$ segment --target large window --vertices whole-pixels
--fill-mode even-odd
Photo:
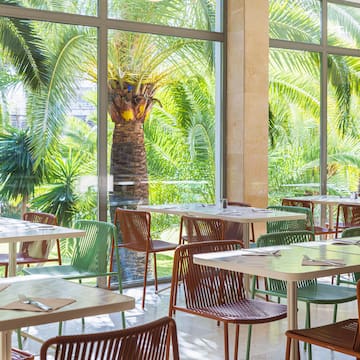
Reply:
[[[0,0],[0,63],[0,105],[1,135],[0,142],[1,210],[3,215],[19,217],[24,209],[35,209],[55,213],[61,224],[70,225],[78,218],[95,218],[112,221],[114,209],[118,206],[134,208],[140,203],[215,202],[215,174],[218,170],[215,147],[219,145],[219,135],[215,134],[215,124],[222,120],[215,115],[223,112],[215,107],[222,103],[220,81],[221,73],[223,33],[214,31],[222,28],[222,2],[218,0],[200,1],[134,1],[112,0],[107,1],[82,0],[52,1],[20,0],[9,5]],[[180,219],[154,217],[153,230],[156,235],[169,237],[169,227],[175,227]],[[169,275],[169,265],[165,262],[164,274]],[[175,230],[170,238],[179,241]],[[16,156],[20,151],[22,157],[15,163]]]
[[[270,5],[270,91],[269,190],[270,202],[277,203],[282,196],[321,193],[345,195],[358,190],[360,171],[358,156],[360,143],[359,106],[359,86],[360,50],[359,38],[360,18],[360,3],[352,1],[348,1],[315,0],[297,1],[271,0]]]

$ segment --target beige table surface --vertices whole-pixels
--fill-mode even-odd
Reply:
[[[242,255],[242,251],[252,251],[248,249],[244,250],[212,253],[194,255],[194,262],[198,264],[215,267],[266,277],[283,280],[287,281],[288,329],[296,329],[298,325],[297,318],[297,293],[296,282],[300,280],[312,279],[357,271],[360,271],[360,257],[357,251],[359,246],[353,245],[346,245],[342,246],[334,245],[327,245],[326,244],[319,246],[309,246],[307,242],[302,246],[298,244],[296,245],[273,247],[275,249],[280,249],[281,256],[246,256]],[[342,259],[346,265],[332,266],[301,266],[302,260],[304,254],[315,259]],[[296,359],[296,354],[293,350],[292,355],[292,359]],[[331,249],[336,246],[336,251]]]
[[[22,276],[3,279],[0,280],[0,285],[7,284],[11,285],[0,293],[0,306],[18,300],[18,294],[24,294],[30,297],[37,297],[68,298],[75,299],[75,302],[57,310],[46,312],[36,312],[13,310],[6,310],[0,309],[0,360],[11,360],[11,334],[12,330],[23,327],[31,326],[74,319],[83,317],[129,310],[135,307],[135,300],[131,297],[115,293],[109,290],[81,285],[77,283],[61,279],[35,276]]]
[[[137,210],[167,214],[176,215],[180,216],[185,215],[204,217],[215,218],[221,219],[226,221],[230,221],[242,223],[245,225],[244,237],[243,242],[244,240],[245,247],[249,247],[249,224],[252,223],[285,220],[296,220],[305,219],[307,215],[303,214],[267,209],[250,207],[230,206],[224,209],[214,205],[190,204],[166,204],[162,205],[139,205]]]
[[[35,241],[52,240],[62,238],[67,238],[84,236],[85,232],[79,229],[75,229],[29,222],[5,217],[0,217],[0,243],[9,243],[9,276],[16,276],[16,251],[17,243],[23,241]]]

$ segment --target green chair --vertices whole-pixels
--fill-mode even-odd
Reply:
[[[267,222],[267,233],[282,232],[304,230],[308,230],[314,233],[314,226],[312,213],[311,209],[303,207],[297,206],[269,206],[268,209],[297,213],[306,214],[306,219],[297,220],[293,220],[271,221]]]
[[[82,279],[89,278],[94,278],[108,276],[116,276],[118,279],[118,288],[120,293],[122,293],[122,282],[120,262],[118,252],[115,252],[116,258],[117,270],[109,271],[111,243],[113,238],[117,238],[117,230],[115,225],[107,222],[88,220],[80,220],[75,223],[75,228],[84,230],[86,232],[85,236],[74,239],[74,246],[71,261],[69,265],[50,266],[26,268],[22,269],[24,273],[30,275],[47,275],[53,277],[58,277],[69,280],[73,280],[78,279],[80,283]],[[125,329],[125,316],[122,311],[122,324]],[[61,324],[58,332],[61,333]]]
[[[311,328],[310,308],[310,304],[338,304],[356,300],[356,289],[352,288],[322,283],[316,279],[306,280],[297,283],[297,295],[298,301],[306,302],[306,315],[305,328]],[[266,234],[259,237],[256,244],[260,247],[283,245],[312,241],[314,240],[314,234],[310,231],[291,231],[289,232],[283,232]],[[257,294],[263,294],[278,297],[278,299],[287,297],[287,284],[285,281],[268,278],[266,278],[266,285],[264,289],[255,288],[257,277],[254,275],[252,282],[252,294],[253,298]],[[333,321],[336,322],[337,309],[335,306],[333,317]],[[309,347],[309,359],[312,359],[311,351],[311,347]]]
[[[348,279],[341,278],[341,276],[337,274],[337,282],[336,280],[337,285],[342,284],[340,283],[347,284],[348,284],[356,286],[358,280],[360,280],[360,273],[358,272],[350,274],[350,278]],[[343,230],[341,238],[352,237],[360,237],[360,227],[351,227],[353,228],[348,228]]]

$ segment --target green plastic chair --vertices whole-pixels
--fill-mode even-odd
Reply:
[[[118,288],[121,295],[122,291],[122,280],[120,262],[118,252],[115,252],[116,258],[117,270],[109,271],[110,257],[110,251],[113,238],[117,238],[117,230],[114,224],[106,222],[89,220],[80,220],[76,222],[74,227],[85,231],[87,235],[75,239],[71,262],[69,265],[51,266],[24,268],[23,273],[30,275],[47,275],[53,277],[58,277],[69,280],[73,280],[78,279],[80,283],[82,279],[89,278],[95,278],[105,276],[116,276],[118,279]],[[125,329],[125,315],[122,311],[122,324]],[[58,332],[61,334],[61,324]]]
[[[297,220],[293,220],[271,221],[267,222],[267,233],[284,232],[293,231],[306,230],[310,231],[314,234],[314,228],[313,215],[311,209],[303,207],[297,206],[269,206],[268,209],[297,213],[306,214],[306,219]]]
[[[358,280],[360,280],[360,272],[356,272],[351,274],[349,279],[344,279],[343,277],[342,279],[340,275],[337,275],[337,282],[336,280],[337,285],[342,284],[340,283],[347,284],[348,284],[356,286]],[[348,228],[343,230],[341,238],[352,237],[356,237],[360,236],[360,227],[351,227],[353,228]]]
[[[338,304],[356,300],[356,289],[352,288],[328,284],[318,282],[316,279],[301,281],[297,283],[297,300],[306,303],[306,315],[305,328],[311,328],[310,308],[310,304]],[[314,233],[310,231],[296,231],[273,233],[262,235],[257,240],[257,246],[260,247],[283,245],[312,241],[314,240]],[[254,276],[252,282],[252,294],[253,298],[257,294],[263,294],[278,297],[279,303],[281,298],[287,298],[287,285],[286,281],[266,278],[266,284],[265,289],[256,288],[256,276]],[[337,308],[334,307],[333,321],[336,322]],[[309,359],[312,359],[311,348],[309,345]]]

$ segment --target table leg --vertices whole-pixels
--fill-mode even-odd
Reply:
[[[250,244],[249,243],[249,223],[244,223],[243,226],[243,240],[244,246],[245,248],[249,248]],[[250,278],[249,274],[244,274],[244,284],[246,293],[249,298],[250,296]]]
[[[288,321],[288,329],[297,329],[298,325],[297,314],[297,283],[293,281],[288,281],[287,286],[288,309],[288,315],[287,313]],[[293,360],[299,360],[298,358],[297,347],[298,346],[297,341],[293,340],[292,343],[291,354],[290,358]]]
[[[12,332],[10,331],[4,331],[0,332],[0,358],[3,360],[11,360],[11,338]]]
[[[16,242],[9,241],[9,261],[8,272],[8,276],[16,276]]]

